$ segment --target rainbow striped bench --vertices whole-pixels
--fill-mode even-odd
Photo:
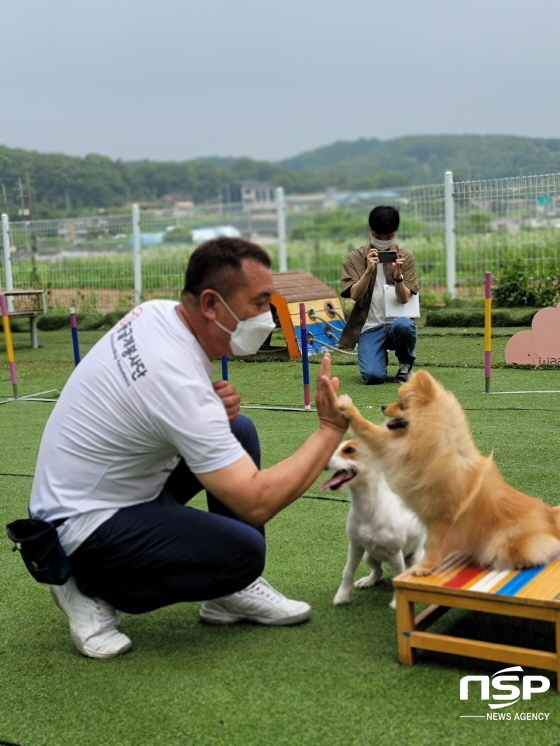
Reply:
[[[477,567],[463,557],[450,555],[431,576],[413,576],[408,570],[394,578],[393,583],[396,592],[398,648],[399,661],[406,665],[414,665],[417,648],[521,665],[523,664],[557,672],[557,687],[560,692],[560,556],[547,565],[519,570],[494,570]],[[555,626],[556,652],[552,652],[455,637],[426,631],[429,626],[443,615],[450,607],[553,622]],[[415,603],[429,604],[428,608],[415,616]]]

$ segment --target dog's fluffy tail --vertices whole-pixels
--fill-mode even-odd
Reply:
[[[490,548],[494,555],[489,563],[496,569],[524,568],[547,564],[560,555],[560,535],[555,532],[548,533],[544,531],[537,532],[528,530],[509,537],[507,541],[502,542],[498,539]]]

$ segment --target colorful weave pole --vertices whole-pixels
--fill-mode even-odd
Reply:
[[[18,400],[18,380],[15,359],[11,329],[7,306],[6,297],[4,294],[0,294],[0,305],[2,317],[2,323],[9,368],[11,381],[13,389],[13,398]]]
[[[490,393],[491,372],[492,360],[492,345],[491,341],[492,321],[492,272],[485,272],[485,324],[484,347],[484,359],[485,381],[485,393]]]
[[[310,377],[309,366],[307,331],[307,323],[306,318],[307,316],[305,303],[299,303],[300,319],[301,350],[302,360],[303,387],[304,393],[304,403],[305,409],[311,409]]]
[[[79,343],[78,330],[76,311],[75,308],[70,308],[70,321],[72,337],[74,357],[75,365],[77,366],[81,360]]]
[[[542,394],[560,393],[560,390],[530,390],[508,391],[490,391],[492,360],[491,333],[492,331],[492,286],[493,276],[490,271],[485,274],[485,311],[484,315],[485,319],[484,352],[485,388],[485,393],[494,395],[509,394]]]

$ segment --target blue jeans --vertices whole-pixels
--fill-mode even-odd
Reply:
[[[212,495],[208,495],[209,512],[184,505],[203,487],[182,459],[155,500],[123,508],[97,528],[70,556],[73,573],[81,590],[87,595],[101,598],[120,611],[137,614],[180,602],[199,601],[220,597],[243,589],[259,576],[264,568],[266,550],[263,528],[248,525]],[[260,448],[256,429],[250,419],[241,415],[232,423],[231,430],[258,466],[260,457]]]
[[[384,382],[387,376],[388,350],[394,350],[400,364],[412,364],[416,358],[414,351],[417,339],[417,331],[415,323],[410,318],[396,318],[393,322],[369,329],[360,335],[358,343],[358,361],[360,373],[364,384],[380,384]]]

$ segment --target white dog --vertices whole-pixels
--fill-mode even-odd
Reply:
[[[425,531],[419,520],[390,489],[372,453],[359,440],[346,440],[341,443],[328,463],[328,468],[334,470],[335,474],[321,485],[321,489],[337,490],[343,486],[350,488],[351,504],[346,527],[349,543],[348,557],[343,571],[342,582],[334,598],[334,605],[349,604],[354,587],[361,588],[372,587],[381,577],[383,572],[381,564],[384,560],[391,564],[394,576],[420,560],[424,553]],[[371,567],[371,573],[354,582],[354,574],[362,559]],[[389,606],[396,608],[394,596]]]

